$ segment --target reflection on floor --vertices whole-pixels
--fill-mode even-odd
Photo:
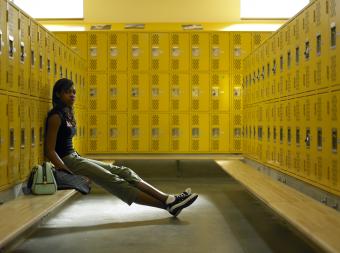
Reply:
[[[182,169],[181,177],[159,177],[160,173],[156,177],[152,177],[152,173],[147,174],[147,181],[165,192],[177,193],[182,191],[189,186],[200,195],[197,201],[191,206],[183,211],[178,218],[173,218],[166,211],[134,204],[130,207],[111,195],[97,188],[89,195],[80,197],[72,201],[53,217],[41,224],[37,230],[21,244],[10,252],[23,253],[32,252],[36,253],[45,252],[61,253],[72,252],[91,253],[95,252],[104,253],[108,252],[131,253],[154,253],[186,253],[191,252],[196,253],[281,252],[287,253],[320,252],[315,250],[261,202],[246,191],[244,187],[225,174],[216,166],[205,173],[202,168],[196,171],[189,165],[198,166],[189,162]]]

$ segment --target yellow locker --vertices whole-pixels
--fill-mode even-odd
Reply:
[[[293,101],[290,99],[286,101],[285,113],[285,117],[286,119],[284,123],[285,128],[284,132],[285,136],[284,135],[286,144],[285,143],[285,149],[285,167],[287,171],[293,172],[293,148],[292,150],[293,142],[293,130],[294,130],[292,126],[293,120]]]
[[[8,141],[9,134],[8,133],[8,117],[7,110],[8,100],[8,96],[3,94],[0,94],[0,114],[2,119],[0,125],[0,157],[1,161],[0,166],[0,188],[8,184],[8,173],[7,169],[8,165],[8,157],[9,159],[8,152],[9,152],[8,147],[9,142]]]
[[[18,70],[19,64],[19,31],[18,26],[19,14],[19,10],[10,3],[7,3],[7,33],[8,49],[7,56],[8,54],[7,63],[7,89],[11,91],[18,92],[18,78],[19,68]]]
[[[170,141],[169,130],[169,114],[165,113],[160,113],[158,114],[150,114],[150,150],[152,152],[169,152],[170,148],[169,145]]]
[[[229,139],[230,135],[229,131],[230,131],[229,125],[230,115],[228,114],[216,113],[212,113],[210,116],[210,152],[219,153],[219,152],[226,153],[224,152],[229,152]],[[241,137],[241,133],[237,133],[240,135]]]
[[[228,112],[230,111],[229,104],[230,100],[229,95],[229,77],[228,73],[218,73],[214,72],[210,74],[211,81],[211,102],[210,109],[215,112]]]
[[[271,83],[271,59],[270,44],[271,40],[269,39],[265,42],[264,46],[265,56],[264,69],[265,67],[264,80],[264,94],[265,98],[264,99],[265,101],[269,99],[270,97],[271,91],[270,93]]]
[[[205,152],[209,151],[209,114],[207,113],[191,113],[190,116],[190,151],[193,152]]]
[[[194,111],[208,111],[209,109],[209,92],[210,88],[209,79],[209,74],[207,73],[192,73],[191,76],[191,110]]]
[[[38,141],[39,127],[39,101],[32,99],[30,102],[30,123],[31,121],[30,128],[30,138],[29,142],[30,148],[30,168],[31,168],[38,163],[39,155],[39,145]]]
[[[307,92],[315,89],[313,67],[315,63],[316,56],[315,47],[316,46],[315,39],[313,33],[313,9],[314,3],[304,10],[304,11],[301,15],[302,20],[301,27],[302,34],[301,41],[301,46],[303,47],[302,60],[302,64],[301,69],[303,74],[302,79],[302,92]]]
[[[190,95],[190,91],[189,78],[189,74],[183,73],[171,73],[170,76],[170,107],[172,112],[180,112],[189,111],[189,107],[190,99],[188,99]]]
[[[169,74],[167,73],[151,73],[150,76],[150,87],[151,85],[150,94],[150,106],[152,111],[167,112],[169,111]]]
[[[148,111],[149,109],[149,75],[145,73],[131,73],[128,82],[129,82],[128,87],[128,110],[131,111],[131,110],[136,111]]]
[[[88,48],[87,43],[88,38],[86,32],[70,32],[68,33],[67,34],[67,44],[71,49],[79,54],[83,59],[87,60],[88,55],[87,52]]]
[[[241,133],[242,125],[242,115],[241,110],[239,113],[235,112],[231,113],[230,116],[230,148],[231,152],[241,152],[242,150],[242,137],[240,133]]]
[[[19,111],[19,97],[9,96],[8,99],[8,115],[9,132],[8,134],[9,138],[9,142],[8,165],[8,179],[9,183],[13,184],[17,183],[20,177],[19,167],[20,149],[20,141],[19,137],[20,132]]]
[[[264,118],[265,108],[262,104],[258,104],[257,107],[257,114],[256,112],[257,117],[256,119],[255,126],[257,130],[256,141],[257,139],[256,158],[261,162],[262,162],[264,158],[263,156],[264,144]]]
[[[286,125],[287,121],[286,112],[287,104],[286,100],[282,100],[280,101],[279,114],[279,158],[279,165],[281,170],[287,170],[286,160],[287,144],[288,146],[287,139],[287,127]]]
[[[266,62],[265,53],[265,49],[264,45],[261,45],[258,50],[259,50],[260,53],[258,65],[259,77],[259,86],[258,97],[258,101],[261,102],[265,100],[265,79],[266,75],[265,70]]]
[[[149,142],[150,130],[149,123],[150,125],[149,118],[149,114],[147,113],[129,113],[128,116],[128,152],[149,152],[150,148],[149,147]]]
[[[30,107],[28,106],[30,102],[29,99],[28,99],[21,97],[20,100],[20,154],[20,164],[19,162],[20,177],[23,181],[24,180],[29,176],[30,170],[30,142],[29,144],[30,136],[30,124],[31,120],[29,116],[30,111]]]
[[[191,38],[190,42],[191,48],[191,70],[194,71],[209,71],[209,61],[210,57],[209,50],[209,33],[191,33]]]
[[[147,33],[129,33],[128,36],[128,66],[129,64],[128,69],[132,71],[137,71],[144,72],[149,70],[149,34]]]
[[[109,57],[108,67],[109,71],[127,71],[127,40],[128,36],[127,33],[113,32],[109,32],[108,35],[108,52],[109,54],[108,59]]]
[[[314,162],[314,167],[316,174],[317,182],[327,186],[331,186],[330,170],[330,160],[327,156],[329,153],[329,148],[332,145],[330,135],[331,137],[331,122],[329,106],[330,104],[329,97],[329,93],[325,93],[323,94],[318,94],[315,103],[315,110],[314,112],[316,120],[316,123],[314,127],[316,156],[313,156]]]
[[[303,63],[303,58],[304,46],[305,46],[302,40],[302,16],[300,15],[298,16],[292,20],[292,52],[291,50],[292,56],[292,70],[293,90],[293,94],[300,94],[303,90],[303,69],[302,71]]]
[[[271,145],[272,132],[271,125],[271,109],[270,104],[266,103],[264,105],[264,115],[263,134],[263,160],[265,164],[270,162],[271,154],[271,149],[270,151]]]
[[[256,49],[263,44],[266,39],[273,33],[270,32],[252,32],[251,46],[251,50],[255,50]]]
[[[286,97],[287,95],[286,81],[287,73],[287,52],[286,54],[287,48],[286,38],[287,30],[287,26],[284,27],[284,28],[279,31],[279,39],[278,37],[279,43],[279,55],[278,72],[279,76],[278,77],[278,87],[279,97]]]
[[[190,132],[189,123],[189,114],[185,113],[177,113],[175,114],[171,114],[170,117],[170,151],[175,152],[183,153],[185,152],[189,152],[189,130]]]
[[[251,52],[251,33],[245,32],[234,32],[230,33],[230,45],[231,71],[235,72],[239,72],[242,71],[243,67],[242,59]]]
[[[19,92],[25,94],[29,94],[29,85],[30,65],[30,60],[29,56],[30,56],[29,50],[30,46],[29,42],[29,26],[30,22],[29,17],[24,14],[20,12],[19,15],[19,49],[19,58],[20,58],[18,86],[19,86]]]
[[[316,142],[315,135],[313,135],[314,119],[313,114],[314,96],[307,96],[302,98],[301,97],[303,107],[302,116],[302,125],[301,123],[302,131],[302,137],[305,143],[303,143],[302,147],[303,169],[303,176],[307,178],[315,181],[314,172],[313,174],[312,167],[312,157],[316,153],[312,152],[312,148],[315,142]]]
[[[87,153],[87,146],[88,148],[87,141],[87,135],[88,119],[87,110],[82,109],[81,112],[80,117],[82,122],[78,127],[81,138],[80,143],[80,149],[77,151],[81,154],[83,154]]]
[[[279,100],[277,100],[273,102],[271,106],[272,110],[272,128],[273,138],[271,152],[272,153],[271,158],[271,164],[274,166],[278,167],[279,163],[279,155],[278,151],[279,153],[278,147],[279,149],[279,130],[279,106],[280,108]]]
[[[41,26],[39,24],[38,29],[38,39],[39,49],[38,62],[39,68],[38,81],[38,85],[39,97],[44,98],[46,98],[46,89],[47,91],[46,84],[46,77],[47,71],[46,64],[47,60],[46,53],[46,35],[47,31]]]
[[[91,153],[98,153],[107,152],[108,148],[107,145],[108,145],[107,141],[103,140],[107,140],[108,135],[107,137],[108,121],[107,114],[103,113],[95,113],[89,112],[88,117],[88,152]]]
[[[107,76],[106,74],[96,73],[89,73],[88,76],[89,83],[88,86],[88,103],[89,101],[88,107],[89,111],[107,111],[107,104],[108,99],[107,94]]]
[[[66,45],[67,45],[68,36],[68,32],[54,32],[55,37],[61,42]]]
[[[189,71],[189,62],[190,56],[189,58],[190,53],[189,49],[190,45],[189,34],[187,33],[171,33],[170,36],[170,67],[172,71],[179,71],[184,72]]]
[[[252,97],[252,103],[258,103],[260,92],[260,78],[261,80],[260,73],[259,63],[260,52],[261,51],[257,50],[252,54],[253,58],[253,63],[252,65],[254,69],[254,75],[255,79],[253,87],[253,90],[251,91]]]
[[[127,94],[128,90],[127,81],[127,74],[123,73],[109,72],[109,78],[108,76],[109,82],[109,111],[113,112],[126,111],[127,111]]]
[[[329,25],[329,1],[317,0],[312,8],[314,16],[313,23],[313,29],[312,29],[315,42],[315,56],[316,58],[314,64],[314,79],[316,89],[323,89],[329,87],[329,61],[330,41],[331,35]]]
[[[54,72],[55,72],[54,68],[55,68],[54,64],[55,58],[54,60],[55,55],[54,50],[54,39],[52,35],[48,33],[46,35],[46,67],[47,71],[46,76],[46,84],[45,91],[46,93],[45,98],[51,99],[52,97],[52,92],[55,80]],[[80,90],[76,88],[78,92]]]
[[[7,83],[6,79],[7,75],[6,69],[7,71],[7,50],[8,52],[7,45],[7,29],[6,25],[7,25],[6,15],[7,7],[6,9],[7,2],[3,0],[0,0],[0,90],[7,90]]]
[[[60,41],[55,41],[55,45],[54,56],[55,60],[54,64],[55,66],[55,80],[57,80],[61,78],[63,78],[63,60],[62,43],[58,42]]]
[[[329,94],[329,98],[331,105],[331,113],[330,117],[331,123],[330,128],[330,132],[326,134],[326,138],[329,138],[331,143],[331,150],[326,149],[326,155],[325,159],[330,159],[330,174],[331,186],[333,189],[340,190],[340,168],[339,147],[340,139],[339,135],[340,129],[340,91],[336,91]]]
[[[80,143],[79,138],[80,140],[80,134],[78,128],[81,123],[79,120],[80,116],[80,112],[78,107],[75,107],[74,110],[75,117],[77,121],[77,125],[76,132],[72,140],[73,142],[73,147],[77,150],[78,150]]]
[[[109,35],[105,32],[89,32],[88,35],[88,67],[89,71],[107,71],[107,50],[108,44],[107,39],[108,41],[107,35]]]
[[[280,80],[279,77],[279,61],[280,57],[278,56],[279,54],[278,42],[279,38],[278,34],[276,34],[270,38],[270,56],[271,54],[270,61],[271,72],[270,75],[270,95],[269,99],[278,99],[279,97],[278,90],[278,84]]]
[[[330,84],[331,86],[335,86],[340,84],[340,75],[338,71],[340,64],[340,47],[336,45],[338,44],[337,40],[338,34],[337,30],[339,30],[340,24],[340,20],[339,16],[340,10],[340,4],[336,1],[328,1],[329,3],[329,24],[328,29],[330,36],[329,66],[330,72]]]
[[[295,174],[302,176],[303,174],[303,160],[302,153],[304,145],[303,126],[302,128],[303,116],[303,104],[301,98],[296,98],[294,99],[293,100],[293,125],[292,123],[293,131],[293,139],[294,141],[292,146],[293,152],[293,170]]]
[[[150,65],[150,69],[153,71],[169,71],[169,34],[167,33],[152,33],[150,34],[151,46],[150,58],[151,60]]]
[[[256,159],[256,155],[257,141],[257,134],[256,117],[256,106],[253,105],[251,108],[251,134],[252,132],[251,141],[251,156],[255,159]]]
[[[215,32],[210,34],[210,44],[211,50],[210,63],[210,67],[211,71],[224,71],[222,72],[230,71],[229,60],[229,33],[221,32]]]
[[[40,101],[39,102],[39,112],[38,123],[39,129],[37,139],[38,137],[38,161],[39,163],[43,163],[44,159],[44,150],[45,130],[45,124],[47,116],[47,112],[48,114],[50,104],[48,102]]]
[[[127,114],[125,113],[110,113],[108,116],[108,122],[109,120],[108,127],[108,151],[111,152],[127,152]]]
[[[39,50],[38,39],[38,24],[32,19],[30,19],[30,58],[30,67],[31,65],[30,74],[30,95],[36,97],[38,97],[38,80],[39,68],[38,59],[39,55],[38,50]]]

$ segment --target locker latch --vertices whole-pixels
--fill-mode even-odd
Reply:
[[[179,57],[180,55],[180,48],[178,47],[172,47],[172,56],[175,57]]]
[[[118,48],[116,47],[110,47],[110,53],[111,57],[117,57],[118,55]]]
[[[152,56],[155,57],[159,57],[160,55],[160,51],[159,47],[153,46],[152,49]]]
[[[305,59],[308,60],[310,56],[310,45],[309,41],[306,41],[305,44],[305,49],[304,56],[305,54]]]
[[[192,56],[195,57],[199,57],[200,55],[200,48],[198,47],[192,47]]]
[[[220,53],[220,48],[218,47],[212,47],[212,56],[215,57],[219,57],[221,52]]]

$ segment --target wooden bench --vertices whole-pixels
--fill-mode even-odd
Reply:
[[[242,184],[252,193],[281,216],[313,242],[327,252],[340,252],[340,213],[295,190],[290,187],[272,179],[268,176],[252,168],[240,160],[230,160],[226,161],[222,160],[215,160],[222,168],[225,171]]]
[[[4,247],[15,239],[28,229],[39,222],[42,218],[62,204],[73,196],[77,193],[75,190],[63,190],[51,195],[27,195],[21,196],[13,200],[6,202],[0,206],[0,253]]]

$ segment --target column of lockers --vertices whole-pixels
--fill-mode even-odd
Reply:
[[[309,5],[300,14],[290,21],[250,55],[244,62],[249,66],[245,67],[244,78],[245,82],[244,89],[245,96],[251,99],[245,99],[245,108],[252,105],[261,106],[261,102],[266,101],[267,112],[272,111],[271,116],[267,113],[266,119],[268,126],[267,132],[265,157],[264,163],[314,184],[324,189],[337,193],[339,192],[339,156],[337,146],[339,142],[338,134],[339,96],[339,84],[336,68],[339,57],[336,36],[336,26],[339,20],[338,14],[340,4],[336,1],[315,1]],[[255,90],[252,81],[257,79],[259,70],[263,65],[267,71],[264,80],[265,94],[269,96],[261,101],[252,99],[248,94]],[[270,52],[256,64],[256,59],[262,50]],[[262,124],[258,118],[255,123],[259,130]],[[253,153],[247,149],[246,154],[253,158]],[[258,130],[257,136],[261,135]]]

